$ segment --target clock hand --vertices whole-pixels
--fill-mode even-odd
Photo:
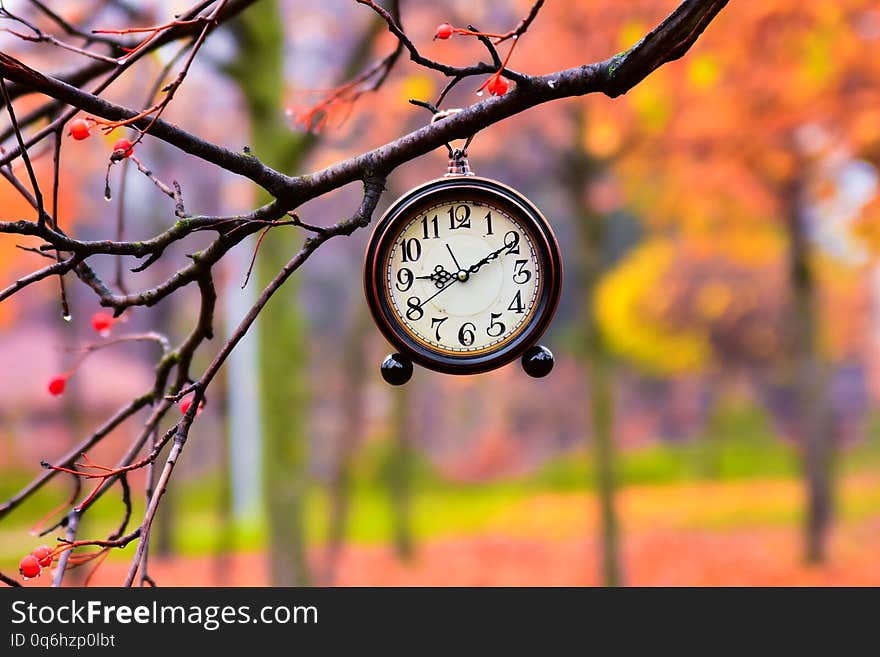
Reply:
[[[450,245],[446,242],[446,247],[450,254],[455,265],[460,272],[462,268],[458,262],[451,249]]]
[[[444,285],[437,283],[437,287],[440,289],[432,295],[420,303],[416,307],[421,308],[427,303],[433,299],[441,293],[453,285],[458,279],[453,276],[452,275],[451,280],[448,284]]]
[[[456,278],[456,275],[449,272],[441,265],[436,265],[432,274],[414,277],[417,279],[425,279],[432,280],[437,288],[443,288],[450,279]]]
[[[450,278],[454,277],[461,281],[466,281],[469,276],[468,271],[463,269],[457,260],[449,244],[447,242],[446,247],[457,269],[456,274],[449,273],[442,265],[436,265],[433,273],[429,275],[417,276],[416,279],[428,279],[433,281],[438,288],[442,288]]]
[[[432,274],[428,275],[416,276],[416,279],[432,280],[437,288],[445,289],[449,280],[453,279],[464,282],[468,280],[470,274],[475,273],[483,266],[498,258],[501,253],[505,250],[510,249],[512,245],[506,243],[502,246],[466,269],[462,269],[447,242],[446,247],[449,252],[458,271],[454,274],[446,270],[443,265],[436,265]]]
[[[470,273],[475,273],[483,266],[498,258],[503,251],[510,249],[511,245],[506,244],[469,267],[467,271]]]

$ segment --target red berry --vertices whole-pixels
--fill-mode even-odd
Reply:
[[[499,74],[495,74],[488,82],[487,89],[490,94],[494,96],[501,96],[507,93],[509,89],[509,81]]]
[[[20,561],[19,568],[20,574],[26,579],[30,579],[39,576],[42,569],[37,558],[32,555],[27,555]]]
[[[447,23],[443,23],[438,26],[435,32],[434,39],[440,39],[445,40],[450,38],[454,34],[455,28],[451,25]]]
[[[52,560],[52,551],[48,546],[42,545],[44,546],[39,546],[32,551],[31,555],[37,559],[40,566],[44,568],[51,566]]]
[[[121,151],[122,153],[121,158],[126,158],[133,154],[133,146],[132,142],[127,139],[124,138],[120,139],[114,144],[113,149],[114,153]]]
[[[76,119],[70,123],[70,129],[69,134],[76,140],[83,140],[90,137],[90,127],[87,121],[83,119]]]
[[[92,326],[96,332],[102,335],[107,335],[115,320],[111,314],[103,311],[99,311],[94,313],[91,319]]]
[[[58,396],[64,393],[67,377],[67,375],[58,375],[49,380],[48,389],[49,393],[54,396]]]

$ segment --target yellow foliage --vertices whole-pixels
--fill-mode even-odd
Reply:
[[[627,95],[640,121],[649,132],[658,132],[664,128],[669,121],[673,110],[672,100],[664,83],[662,72],[656,72],[632,90]]]
[[[436,94],[435,84],[431,77],[426,74],[420,73],[414,73],[403,79],[400,86],[400,99],[403,104],[407,103],[409,99],[428,100],[432,100]]]
[[[586,151],[598,157],[606,157],[610,156],[616,152],[620,145],[621,137],[621,131],[619,125],[612,120],[603,120],[588,121],[584,133],[583,145]]]
[[[707,89],[713,87],[717,82],[720,76],[720,69],[716,58],[707,54],[704,54],[692,57],[688,65],[688,79],[695,89]]]
[[[698,332],[663,326],[651,317],[648,306],[655,311],[669,301],[661,286],[662,276],[674,262],[675,250],[670,242],[658,239],[650,241],[634,250],[628,257],[605,275],[597,287],[594,303],[597,320],[610,350],[655,374],[668,374],[699,371],[709,360],[710,346],[705,335]]]
[[[862,208],[858,219],[855,223],[852,230],[855,237],[861,241],[866,247],[871,255],[875,257],[880,253],[880,194],[876,194],[873,199]]]
[[[831,63],[833,59],[830,52],[831,44],[836,35],[819,32],[814,32],[805,35],[803,46],[804,59],[803,64],[803,74],[805,79],[815,84],[824,84],[834,72],[833,67]]]
[[[628,49],[635,45],[647,32],[645,24],[639,21],[628,21],[622,27],[618,36],[618,47],[622,50]]]

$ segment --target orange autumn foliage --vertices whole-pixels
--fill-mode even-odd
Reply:
[[[44,266],[49,262],[36,255],[20,250],[17,246],[38,247],[41,241],[28,237],[20,236],[16,239],[8,239],[0,240],[0,280],[5,281],[4,287],[20,276]],[[26,199],[11,184],[1,184],[0,189],[0,221],[36,220],[36,213]],[[0,303],[0,327],[8,325],[16,316],[15,307],[24,297],[17,296]],[[59,206],[63,211],[65,216],[75,216],[74,207],[76,197],[62,186],[59,190]],[[51,180],[51,165],[38,160],[34,165],[41,187]],[[16,174],[26,187],[31,189],[24,167],[20,165],[15,168]],[[45,198],[52,186],[47,186],[43,188]],[[44,202],[50,202],[48,196]],[[51,289],[57,290],[57,285]]]
[[[734,5],[719,20],[718,29],[707,32],[686,61],[657,71],[615,107],[615,119],[626,126],[630,134],[614,165],[628,182],[627,189],[639,210],[657,223],[689,227],[710,222],[779,222],[785,219],[788,189],[798,178],[814,190],[835,185],[826,163],[835,158],[861,158],[880,164],[880,49],[880,34],[872,25],[878,21],[869,1],[849,0],[836,3],[802,3],[789,0]]]
[[[780,347],[782,323],[778,313],[787,296],[785,224],[793,211],[806,213],[818,245],[812,256],[820,287],[822,352],[833,358],[851,356],[863,347],[868,302],[865,278],[856,267],[863,253],[850,234],[854,229],[874,253],[880,253],[880,223],[875,184],[873,201],[855,196],[842,169],[860,163],[875,172],[880,162],[880,32],[875,6],[862,0],[847,0],[833,4],[777,0],[733,5],[719,19],[716,30],[707,31],[685,60],[657,71],[623,98],[612,100],[592,95],[583,102],[587,128],[582,147],[618,177],[622,197],[652,228],[674,236],[680,254],[657,271],[643,292],[653,299],[625,322],[633,331],[652,323],[680,333],[687,330],[698,335],[750,338],[749,354],[768,356]],[[749,297],[741,282],[760,293],[764,318],[747,331],[737,325],[729,298]],[[638,31],[626,24],[620,30],[620,45]],[[619,288],[604,295],[609,299],[621,292]],[[733,276],[726,289],[719,281]],[[663,308],[656,307],[662,289]]]

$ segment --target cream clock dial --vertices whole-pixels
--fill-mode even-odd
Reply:
[[[451,176],[415,188],[396,201],[379,222],[371,238],[365,260],[365,294],[377,325],[389,342],[400,350],[400,361],[411,373],[411,361],[430,369],[453,374],[474,374],[499,367],[533,349],[554,315],[561,288],[561,262],[558,246],[549,225],[534,205],[516,191],[493,180],[472,176]],[[540,377],[552,367],[552,354],[542,346],[537,368],[526,368]]]
[[[415,339],[427,346],[451,354],[481,353],[510,341],[526,326],[535,308],[541,283],[540,264],[530,233],[507,212],[489,203],[466,201],[439,204],[428,208],[402,227],[389,254],[386,283],[393,308],[401,323]]]

